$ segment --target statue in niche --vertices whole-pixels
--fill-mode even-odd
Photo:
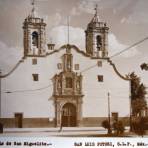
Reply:
[[[57,89],[59,94],[61,94],[61,91],[62,85],[60,80],[58,80],[57,85]]]
[[[79,89],[80,89],[80,81],[78,79],[76,83],[76,88]]]
[[[66,88],[72,88],[73,86],[73,81],[71,77],[67,77],[66,80]]]
[[[62,88],[61,87],[61,82],[62,81],[58,80],[58,89]]]

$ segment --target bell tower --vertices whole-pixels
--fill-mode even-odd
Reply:
[[[44,56],[46,53],[46,34],[45,30],[46,24],[45,24],[43,19],[36,16],[35,7],[35,1],[33,0],[32,3],[32,9],[31,13],[25,20],[23,24],[24,36],[24,56]]]
[[[86,34],[86,53],[92,57],[97,58],[104,58],[108,57],[108,51],[107,47],[108,39],[108,32],[109,28],[107,26],[105,22],[101,22],[99,17],[98,14],[97,6],[96,4],[95,10],[95,14],[90,23],[89,23],[85,32]]]

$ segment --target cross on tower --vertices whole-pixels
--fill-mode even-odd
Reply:
[[[98,5],[97,3],[94,9],[95,11],[95,15],[99,14],[98,13]]]
[[[96,4],[94,10],[95,10],[95,14],[93,20],[95,22],[101,21],[100,20],[98,13],[98,4]]]
[[[31,0],[31,3],[34,8],[35,2],[35,0]]]
[[[34,18],[35,14],[35,0],[31,0],[32,10],[32,14],[31,14]]]

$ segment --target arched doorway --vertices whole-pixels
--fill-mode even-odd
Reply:
[[[76,114],[76,108],[73,104],[69,103],[67,103],[63,106],[62,110],[62,114],[61,123],[63,127],[75,127],[76,125],[76,117],[77,119]]]

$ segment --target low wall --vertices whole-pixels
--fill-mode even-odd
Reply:
[[[102,121],[107,120],[109,119],[106,117],[86,117],[88,118],[83,118],[82,122],[82,126],[87,127],[95,127],[102,126],[101,123],[102,125]],[[129,125],[129,117],[121,117],[117,119],[120,120],[121,120],[125,126]],[[112,117],[111,119],[111,125],[112,123]]]
[[[55,127],[55,120],[51,121],[49,121],[49,118],[23,118],[22,123],[22,127],[25,128],[31,128],[35,127],[33,128],[49,127]],[[104,120],[108,120],[108,118],[104,117],[86,117],[88,118],[83,118],[81,122],[80,126],[85,127],[96,127],[101,126],[102,121]],[[2,118],[1,117],[0,122],[3,124],[4,128],[13,128],[17,127],[16,123],[15,118]],[[124,118],[119,118],[119,120],[123,121],[124,125],[127,126],[129,125],[129,117],[122,117]],[[111,122],[112,124],[112,119]]]
[[[25,128],[31,128],[36,127],[34,128],[43,127],[53,127],[55,126],[55,122],[53,121],[49,121],[49,118],[23,118],[22,123],[22,127]],[[17,127],[16,123],[15,118],[1,118],[0,121],[3,125],[5,129],[6,128],[17,128]]]

